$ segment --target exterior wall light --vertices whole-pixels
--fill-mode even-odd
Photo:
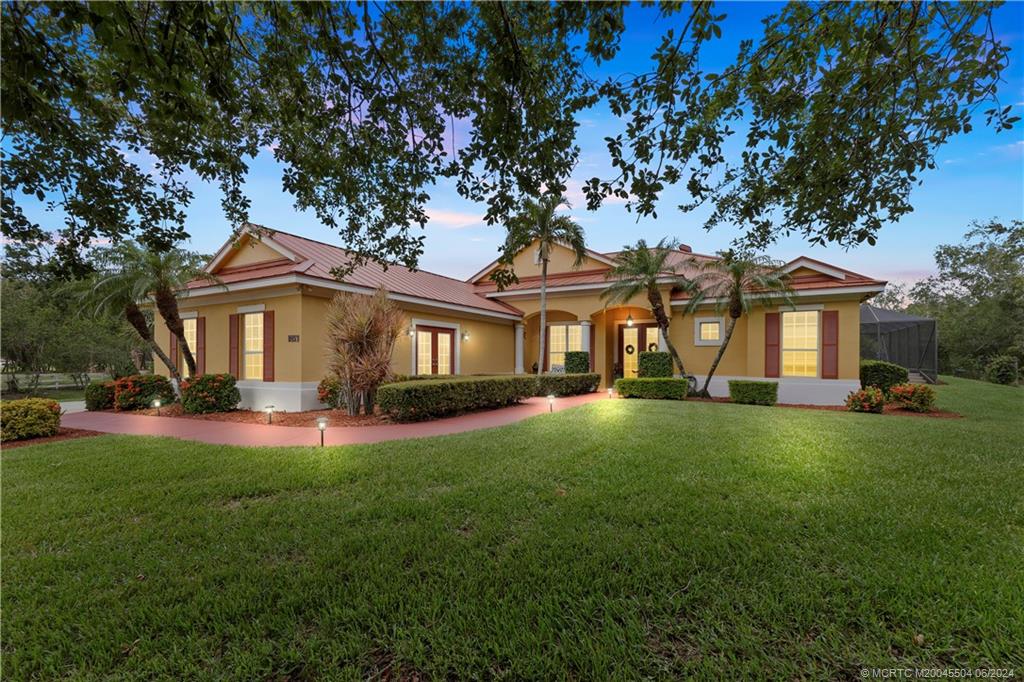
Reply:
[[[157,414],[158,417],[160,414],[161,400],[157,399],[153,401],[153,406],[156,410]]]
[[[407,331],[409,337],[414,337],[415,335],[415,328],[411,325],[410,325]]]
[[[324,445],[324,433],[327,427],[328,423],[328,419],[325,417],[318,417],[316,420],[316,425],[320,433],[320,444],[322,448]]]
[[[461,337],[462,341],[467,342],[465,341],[469,341],[470,337],[470,332],[467,330],[462,332]]]
[[[626,325],[629,327],[633,327],[634,323],[633,319],[630,313],[629,315],[628,313],[626,321]]]
[[[264,410],[267,415],[267,423],[272,425],[272,416],[274,409],[274,405],[266,405]]]
[[[549,405],[549,412],[553,412],[553,406],[555,398],[556,397],[552,394],[547,396],[548,401]]]

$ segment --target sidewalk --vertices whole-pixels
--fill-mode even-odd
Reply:
[[[76,412],[63,415],[61,426],[117,434],[163,436],[206,443],[247,446],[304,446],[319,445],[320,435],[315,426],[295,427],[210,421],[182,418],[148,416],[113,412]],[[349,445],[452,434],[506,425],[550,411],[545,397],[530,398],[520,405],[426,422],[356,427],[332,427],[324,430],[325,445]],[[602,392],[555,399],[554,412],[608,398]]]

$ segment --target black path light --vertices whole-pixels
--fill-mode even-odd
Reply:
[[[322,448],[324,445],[324,433],[327,427],[328,423],[328,418],[324,417],[318,417],[316,420],[316,425],[320,433],[320,444]]]
[[[264,411],[267,416],[267,423],[272,425],[272,415],[275,408],[275,405],[265,405]]]

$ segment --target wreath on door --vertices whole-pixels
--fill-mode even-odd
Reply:
[[[650,343],[647,350],[653,352],[658,350],[658,344],[653,342],[651,343]]]
[[[626,354],[630,354],[631,355],[633,354],[635,349],[633,345],[629,344],[625,345],[625,350]]]

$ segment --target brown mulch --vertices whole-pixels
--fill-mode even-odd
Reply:
[[[342,426],[346,427],[379,425],[389,423],[381,414],[349,416],[342,410],[325,409],[299,412],[273,412],[272,426],[296,426],[307,427],[315,425],[315,419],[326,416],[330,427]],[[239,410],[228,412],[204,414],[185,414],[180,404],[174,404],[166,407],[161,407],[159,416],[222,422],[262,424],[267,424],[267,414],[261,411]],[[135,414],[157,416],[157,409],[150,408],[131,412]]]
[[[890,415],[948,419],[957,419],[964,417],[960,414],[955,412],[940,410],[922,413],[909,410],[893,405],[886,404],[883,410],[883,415]],[[850,411],[844,406],[840,405],[783,404],[777,402],[776,407],[844,412]],[[688,397],[687,400],[691,401],[721,403],[732,403],[729,398],[706,398]]]
[[[45,444],[60,441],[104,435],[104,433],[90,430],[61,427],[56,435],[47,437],[22,440],[3,443],[2,448],[9,449],[32,445]]]

